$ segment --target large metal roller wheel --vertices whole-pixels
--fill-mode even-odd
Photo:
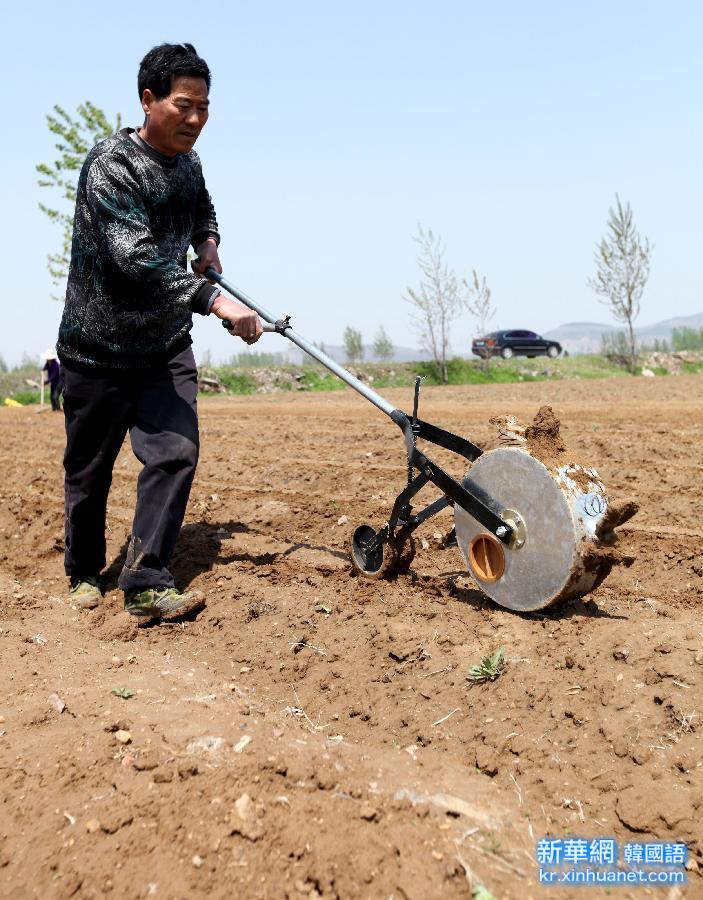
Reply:
[[[552,471],[522,448],[498,448],[480,456],[470,469],[470,479],[488,492],[509,510],[515,511],[524,525],[517,540],[510,546],[504,544],[459,506],[455,506],[455,524],[458,543],[470,573],[484,592],[499,605],[518,611],[539,610],[561,601],[582,596],[597,586],[610,571],[612,560],[598,551],[601,546],[595,529],[604,518],[607,508],[607,497],[596,472],[578,465],[560,466]]]

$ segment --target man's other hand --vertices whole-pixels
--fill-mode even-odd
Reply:
[[[191,263],[193,271],[197,274],[203,275],[206,269],[211,266],[219,273],[222,274],[222,267],[219,259],[217,241],[211,237],[201,243],[195,250],[199,257]]]
[[[261,322],[258,315],[252,310],[240,303],[223,295],[219,294],[214,301],[211,312],[221,319],[227,319],[230,323],[230,333],[239,337],[249,345],[253,344],[260,338],[263,331]]]

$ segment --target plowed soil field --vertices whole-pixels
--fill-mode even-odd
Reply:
[[[80,613],[69,605],[63,566],[62,416],[33,409],[0,409],[0,896],[16,898],[446,898],[480,896],[480,883],[497,898],[582,897],[584,890],[539,885],[534,843],[545,836],[687,843],[688,888],[616,887],[617,897],[703,897],[703,379],[684,376],[425,390],[420,415],[482,444],[491,440],[490,416],[511,413],[528,422],[543,403],[551,404],[578,459],[596,466],[613,497],[636,497],[642,509],[621,531],[621,549],[636,558],[630,568],[619,567],[590,597],[538,613],[520,615],[489,602],[466,574],[460,552],[439,542],[453,522],[449,510],[422,526],[413,567],[394,581],[374,582],[353,575],[345,553],[348,533],[355,522],[382,524],[406,475],[402,435],[388,419],[351,392],[206,399],[201,402],[202,459],[173,565],[178,584],[205,590],[208,608],[185,622],[140,627],[124,613],[116,582],[130,529],[138,465],[127,444],[117,462],[110,499],[108,591],[99,609]],[[505,648],[506,668],[495,681],[470,686],[467,669],[500,646]],[[387,392],[401,409],[412,406],[407,392]],[[456,476],[463,466],[436,454]]]

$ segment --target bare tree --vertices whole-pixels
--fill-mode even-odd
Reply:
[[[445,260],[446,245],[439,236],[435,236],[431,229],[425,232],[418,224],[418,234],[413,238],[421,249],[416,259],[422,275],[418,289],[408,288],[404,299],[414,307],[412,319],[424,349],[431,353],[439,372],[440,380],[446,384],[448,380],[447,355],[450,348],[450,328],[452,323],[460,314],[465,304],[457,277]]]
[[[480,279],[477,272],[473,269],[471,282],[464,282],[467,290],[467,299],[466,304],[469,311],[477,320],[477,337],[484,337],[488,330],[488,324],[495,314],[495,310],[491,298],[491,291],[487,284],[485,276]]]
[[[394,346],[383,325],[381,325],[374,339],[373,346],[373,353],[376,358],[382,361],[387,361],[393,359],[394,353]]]
[[[343,337],[343,341],[346,357],[348,362],[357,362],[363,359],[364,351],[362,341],[362,335],[360,331],[356,330],[349,326],[344,329]]]
[[[648,239],[641,237],[633,221],[633,214],[629,203],[624,206],[616,194],[616,208],[609,207],[608,232],[596,247],[594,258],[596,265],[596,275],[588,280],[588,285],[603,298],[602,302],[609,306],[615,319],[627,325],[629,341],[630,361],[630,371],[634,373],[637,362],[637,351],[633,323],[640,311],[640,302],[650,271],[651,246]]]

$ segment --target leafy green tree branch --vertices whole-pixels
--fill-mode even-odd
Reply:
[[[39,203],[40,210],[60,228],[61,242],[59,251],[48,255],[47,266],[54,285],[59,285],[67,278],[69,265],[73,227],[73,217],[79,173],[88,152],[98,142],[114,134],[121,126],[121,115],[117,115],[115,123],[110,122],[104,112],[89,100],[77,106],[77,112],[74,117],[58,104],[53,107],[53,111],[46,116],[48,128],[58,139],[55,145],[56,157],[53,161],[36,165],[39,186],[52,190],[52,204]]]

